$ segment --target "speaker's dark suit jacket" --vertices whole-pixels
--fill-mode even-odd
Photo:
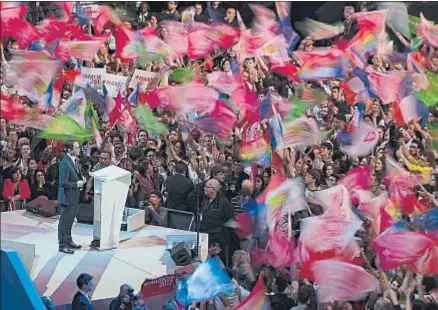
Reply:
[[[80,171],[75,166],[71,158],[66,154],[65,154],[59,166],[59,179],[58,202],[62,205],[72,206],[76,206],[79,204],[80,196],[80,188],[78,188],[77,183],[78,181],[82,181],[82,175]]]
[[[187,210],[187,199],[189,194],[193,188],[193,184],[191,180],[187,178],[182,175],[178,175],[170,176],[166,181],[166,188],[168,195],[166,203],[166,208],[173,209],[185,211]]]
[[[78,291],[75,295],[72,302],[72,310],[94,310],[94,308],[92,304],[87,297],[82,294],[82,293]]]

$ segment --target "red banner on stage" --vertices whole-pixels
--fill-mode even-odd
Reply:
[[[144,298],[163,294],[171,293],[174,290],[175,286],[176,275],[166,275],[164,276],[153,279],[148,279],[144,281],[141,287],[141,291],[143,295]]]

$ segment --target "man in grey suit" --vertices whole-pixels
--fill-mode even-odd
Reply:
[[[58,228],[58,233],[59,251],[68,254],[73,254],[75,249],[79,249],[82,247],[74,243],[71,236],[71,229],[78,209],[80,197],[80,192],[85,182],[85,178],[83,177],[78,165],[79,161],[78,157],[80,152],[80,147],[78,141],[67,141],[65,145],[65,154],[59,166],[59,181],[58,200],[60,208],[60,218]]]

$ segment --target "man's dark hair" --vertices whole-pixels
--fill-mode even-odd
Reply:
[[[211,171],[211,175],[214,177],[216,175],[220,173],[224,173],[224,169],[221,167],[223,166],[217,165],[213,167],[212,167]]]
[[[142,153],[140,149],[137,147],[132,147],[130,151],[128,152],[128,156],[131,160],[135,161],[142,157]]]
[[[187,166],[184,162],[180,161],[175,164],[175,166],[174,171],[179,174],[183,174],[183,175],[185,174],[187,170]]]
[[[438,288],[438,282],[435,278],[434,276],[425,276],[422,281],[422,283],[425,287],[425,291],[428,293],[432,290]]]
[[[281,276],[277,276],[275,279],[275,283],[277,286],[279,292],[282,293],[284,292],[288,285],[288,281],[283,277]]]
[[[300,304],[307,304],[309,301],[312,294],[312,290],[307,286],[300,286],[298,290],[298,300]]]
[[[108,150],[104,150],[106,149],[102,150],[100,154],[104,153],[108,154],[110,159],[111,159],[112,155],[110,151]]]
[[[149,163],[148,161],[141,161],[143,162],[139,163],[138,170],[139,174],[143,176],[145,176],[150,164]]]
[[[83,285],[88,285],[88,284],[93,278],[94,277],[89,274],[85,273],[81,273],[83,274],[80,274],[76,281],[76,283],[79,289],[82,289]]]
[[[73,150],[73,146],[75,142],[78,142],[74,140],[69,140],[67,141],[66,142],[64,146],[65,151],[68,151],[66,152]]]
[[[434,303],[426,303],[425,305],[424,303],[421,309],[422,310],[438,310],[438,304]]]
[[[175,117],[175,113],[171,111],[165,110],[162,112],[162,115],[165,115],[169,117],[169,118],[174,117]]]

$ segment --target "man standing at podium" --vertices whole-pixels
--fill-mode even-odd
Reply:
[[[71,235],[72,226],[78,209],[80,197],[80,192],[84,184],[85,180],[79,168],[79,161],[78,157],[80,152],[80,147],[78,141],[67,141],[65,145],[65,154],[59,166],[59,181],[58,200],[60,208],[60,218],[58,228],[58,233],[59,251],[68,254],[73,254],[75,249],[80,249],[81,246],[74,244]]]

